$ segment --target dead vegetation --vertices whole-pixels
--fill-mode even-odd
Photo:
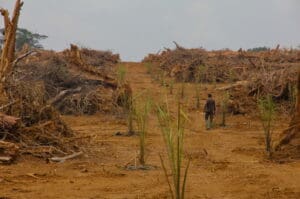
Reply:
[[[288,129],[287,129],[283,132],[279,141],[276,145],[276,154],[277,158],[282,159],[299,159],[300,157],[300,68],[298,71],[297,93],[297,97],[294,115],[293,115]]]
[[[22,86],[24,82],[37,85],[36,93],[41,95],[40,99],[48,104],[53,105],[61,114],[93,114],[97,112],[110,112],[119,108],[117,102],[119,88],[114,75],[115,73],[115,68],[110,66],[111,62],[109,62],[108,66],[95,67],[83,59],[81,55],[81,51],[76,46],[72,45],[70,50],[66,50],[61,53],[57,53],[49,51],[40,51],[19,63],[17,68],[14,72],[14,79],[8,88],[17,88],[12,92],[12,96],[16,95],[21,96],[24,92]],[[22,85],[18,85],[18,81],[22,83]],[[19,89],[21,93],[15,92]],[[35,89],[30,88],[30,92]]]
[[[293,110],[293,106],[288,102],[295,101],[295,90],[296,80],[295,73],[299,67],[300,59],[300,51],[292,49],[288,50],[284,49],[279,49],[279,46],[273,50],[258,52],[251,52],[240,49],[238,52],[229,50],[207,51],[201,48],[197,49],[186,49],[175,43],[177,47],[173,50],[167,49],[158,54],[150,54],[142,61],[145,63],[150,63],[159,70],[165,70],[170,77],[174,77],[177,81],[211,83],[230,83],[231,85],[218,89],[225,90],[230,90],[230,102],[229,107],[233,113],[249,113],[253,112],[253,108],[256,107],[257,99],[270,94],[276,102],[280,102],[283,111],[289,112]]]
[[[15,38],[18,19],[23,2],[18,0],[11,21],[7,10],[1,9],[5,24],[5,42],[1,52],[1,85],[0,89],[1,93],[1,126],[0,139],[2,140],[0,150],[1,161],[5,161],[9,162],[19,154],[30,154],[38,157],[49,158],[55,155],[66,155],[78,151],[77,143],[71,141],[75,135],[73,131],[64,123],[59,114],[93,114],[97,112],[114,113],[123,111],[118,102],[120,94],[127,92],[129,86],[119,86],[115,76],[116,70],[115,66],[119,61],[119,55],[115,55],[108,51],[99,51],[87,49],[81,49],[71,44],[71,48],[59,53],[51,51],[41,50],[29,50],[26,46],[19,52],[15,53]],[[18,150],[11,150],[11,148],[18,148]]]
[[[234,114],[247,114],[257,116],[257,105],[259,100],[268,96],[276,103],[276,108],[279,113],[287,116],[296,113],[293,118],[289,128],[284,132],[277,146],[277,150],[274,156],[282,158],[299,158],[299,124],[299,85],[297,89],[297,74],[299,70],[300,60],[300,51],[293,49],[280,49],[278,44],[277,49],[257,52],[239,50],[237,52],[228,50],[212,51],[207,51],[203,49],[186,49],[175,43],[176,47],[174,50],[166,49],[162,52],[158,54],[149,54],[142,62],[152,66],[151,70],[156,72],[160,70],[166,71],[168,75],[178,81],[184,82],[203,83],[225,83],[229,85],[219,87],[216,89],[229,93],[227,104],[227,111]]]
[[[102,55],[102,52],[84,49],[84,57],[81,51],[77,46],[71,45],[71,49],[58,53],[50,51],[37,51],[32,55],[18,62],[11,75],[5,82],[4,87],[9,101],[16,102],[2,110],[7,114],[15,116],[21,119],[22,125],[8,135],[5,140],[10,140],[22,144],[21,152],[32,154],[39,157],[45,157],[49,158],[55,154],[65,155],[78,150],[75,142],[71,146],[65,141],[70,139],[74,134],[61,119],[59,113],[64,114],[73,114],[77,115],[86,114],[94,114],[98,112],[113,113],[122,112],[122,107],[117,103],[121,92],[127,91],[118,85],[115,75],[115,68],[112,64],[118,62],[118,56],[113,55],[108,62],[104,61],[108,65],[94,66],[88,64],[94,60],[97,53]],[[110,53],[104,52],[106,58]]]

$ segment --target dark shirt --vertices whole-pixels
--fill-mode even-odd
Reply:
[[[209,100],[208,98],[204,107],[204,112],[209,113],[215,113],[216,108],[215,103],[215,101],[213,99],[209,98]]]

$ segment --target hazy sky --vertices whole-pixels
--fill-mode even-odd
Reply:
[[[249,48],[259,46],[266,46],[275,47],[277,43],[287,47],[300,45],[300,0],[24,0],[25,4],[21,13],[20,26],[36,32],[50,36],[43,44],[47,48],[58,50],[68,48],[70,43],[75,43],[81,46],[98,49],[109,50],[121,54],[122,60],[139,60],[149,53],[158,51],[164,47],[174,47],[172,41],[176,41],[184,47],[202,47],[210,49],[232,48],[230,49]],[[0,0],[0,7],[12,9],[15,0]],[[0,26],[4,26],[2,20]]]

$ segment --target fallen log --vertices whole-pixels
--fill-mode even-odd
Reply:
[[[55,162],[61,162],[61,163],[69,159],[72,159],[79,156],[83,154],[83,152],[78,152],[67,156],[61,157],[53,157],[49,159],[50,161]]]
[[[234,84],[218,88],[215,90],[222,90],[220,91],[233,89],[235,88],[240,87],[245,87],[249,85],[249,82],[247,81],[239,81],[235,83]]]
[[[80,92],[82,88],[80,87],[79,87],[75,89],[70,89],[61,91],[58,95],[49,101],[49,104],[54,105],[60,101],[61,100],[68,95]]]
[[[3,163],[8,164],[12,162],[13,160],[14,159],[10,156],[0,156],[0,163]]]
[[[19,62],[23,59],[27,57],[32,54],[36,53],[36,51],[30,51],[26,53],[15,59],[17,60],[14,60],[12,65],[13,65],[14,68],[18,63]]]

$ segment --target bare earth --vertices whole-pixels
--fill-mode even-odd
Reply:
[[[83,147],[84,155],[76,159],[67,161],[63,163],[50,163],[30,157],[22,156],[16,164],[8,166],[0,165],[0,199],[31,198],[62,198],[66,199],[77,198],[87,199],[106,198],[123,199],[128,198],[170,198],[164,174],[160,164],[159,153],[166,155],[160,131],[154,112],[150,119],[147,144],[147,163],[154,167],[150,170],[124,170],[125,165],[135,164],[139,141],[137,136],[115,136],[115,132],[126,132],[126,122],[122,119],[104,115],[86,116],[64,116],[65,121],[74,129],[77,137],[83,137],[90,143]],[[187,126],[185,141],[185,153],[190,155],[192,159],[188,177],[186,198],[217,199],[300,199],[300,162],[296,161],[281,163],[268,161],[264,153],[263,135],[259,121],[247,116],[230,116],[227,121],[228,125],[226,128],[217,127],[210,131],[206,131],[204,127],[203,114],[195,108],[195,90],[193,84],[186,84],[185,105],[191,121]],[[176,112],[176,95],[181,85],[175,85],[174,95],[170,95],[168,89],[153,81],[143,65],[138,63],[127,63],[128,73],[127,78],[131,85],[135,94],[144,91],[150,92],[156,102],[163,100],[167,94],[172,112]],[[206,85],[201,94],[202,106],[208,91],[218,96],[213,85]],[[286,127],[287,123],[281,119],[276,128],[276,134]],[[216,118],[218,123],[221,118]]]

